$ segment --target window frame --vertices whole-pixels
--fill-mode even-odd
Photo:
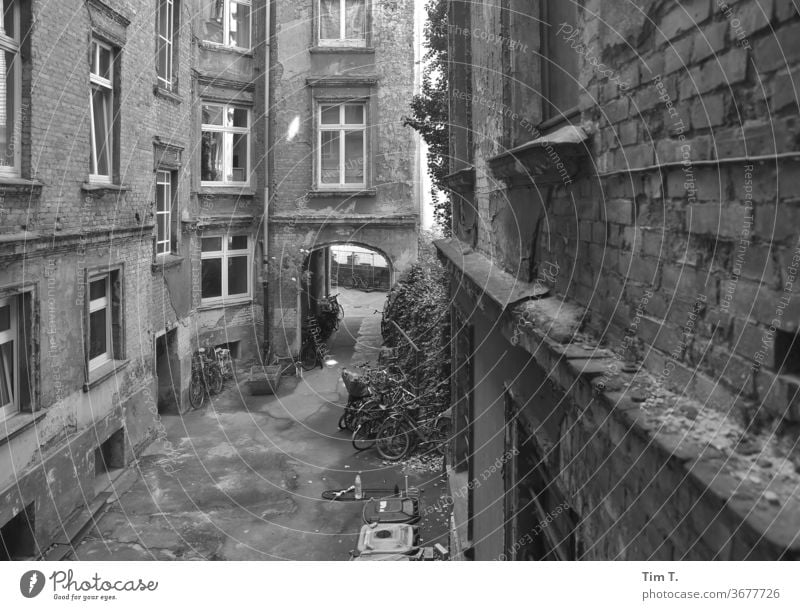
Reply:
[[[173,226],[175,211],[175,199],[176,191],[174,181],[174,171],[166,169],[157,169],[155,181],[156,197],[156,207],[155,214],[156,218],[155,237],[155,254],[156,258],[176,253],[176,241],[173,234],[175,228]],[[159,240],[159,216],[166,216],[166,232],[165,239]],[[165,186],[167,187],[167,196],[163,198],[166,205],[166,210],[159,209],[159,194],[160,188]],[[160,246],[166,243],[166,248],[160,252]],[[162,179],[166,175],[166,182]]]
[[[227,48],[250,53],[253,49],[253,5],[252,0],[222,0],[223,4],[223,14],[222,16],[223,26],[222,30],[223,34],[223,42],[218,42],[204,39],[204,42],[215,45],[218,45]],[[234,45],[228,43],[230,32],[231,6],[232,1],[242,5],[247,5],[249,8],[248,22],[249,34],[249,46],[245,47]]]
[[[248,233],[225,233],[225,234],[200,235],[200,281],[199,292],[202,306],[208,305],[229,304],[248,301],[252,299],[253,289],[252,283],[253,277],[253,241]],[[228,296],[228,259],[234,257],[242,257],[247,256],[247,292]],[[203,297],[202,292],[203,275],[202,270],[203,260],[219,259],[221,263],[221,295],[217,297]],[[228,246],[229,240],[236,237],[245,237],[247,241],[247,249],[230,250]],[[221,250],[215,250],[203,251],[202,244],[202,239],[221,239]]]
[[[347,0],[339,0],[340,10],[339,38],[331,39],[322,37],[322,9],[321,4],[322,0],[315,0],[316,14],[316,34],[317,44],[322,47],[357,47],[366,48],[368,45],[368,40],[370,33],[370,2],[367,0],[360,0],[364,6],[364,37],[356,39],[345,37],[346,33],[346,6]]]
[[[21,176],[22,95],[22,71],[21,50],[22,46],[21,31],[21,9],[19,0],[12,0],[15,32],[10,35],[3,30],[0,34],[0,53],[8,52],[15,54],[12,61],[14,68],[14,83],[12,141],[6,144],[6,151],[12,145],[14,154],[13,165],[5,165],[3,161],[9,157],[3,155],[4,159],[0,163],[0,177],[7,177],[16,178]],[[0,20],[0,30],[5,26]],[[5,114],[9,109],[6,102]]]
[[[12,351],[13,357],[13,375],[12,400],[8,404],[0,405],[0,421],[4,421],[17,414],[21,411],[20,400],[20,390],[19,353],[20,343],[19,320],[19,295],[13,295],[4,298],[0,298],[0,307],[10,305],[10,327],[8,330],[0,331],[0,346],[4,345],[9,342],[13,342],[13,347]],[[6,340],[4,335],[11,336]],[[2,357],[2,352],[0,352],[0,357]]]
[[[315,174],[317,190],[337,190],[348,191],[363,190],[367,188],[368,182],[368,105],[366,101],[332,101],[318,100],[316,117],[317,129],[317,150],[315,156],[317,168]],[[322,155],[322,134],[326,132],[339,132],[339,183],[323,182]],[[347,168],[345,131],[362,131],[362,172],[363,178],[361,183],[345,182]],[[339,124],[322,124],[322,108],[339,106]],[[359,106],[362,110],[362,123],[357,124],[344,122],[346,109],[347,106]]]
[[[107,271],[99,274],[90,275],[88,279],[87,292],[88,309],[87,332],[87,344],[88,366],[90,372],[113,360],[114,349],[113,342],[113,319],[111,285],[111,271]],[[91,314],[103,309],[106,309],[106,351],[99,355],[91,359]],[[94,300],[91,299],[91,284],[102,279],[105,285],[105,296]],[[103,302],[98,304],[98,300]]]
[[[92,57],[90,69],[89,105],[90,131],[90,167],[89,176],[90,182],[108,184],[113,183],[115,156],[116,137],[115,130],[115,81],[117,54],[113,46],[95,36],[91,36],[91,51]],[[93,173],[91,165],[94,162],[94,170],[98,170],[98,152],[96,148],[96,133],[93,93],[96,87],[101,87],[108,92],[108,116],[104,116],[108,123],[105,128],[107,133],[106,144],[107,163],[109,174],[104,174]],[[110,52],[109,71],[110,78],[106,78],[94,73],[95,60],[99,68],[101,48]]]
[[[200,108],[201,136],[201,148],[200,161],[202,165],[202,139],[205,132],[223,133],[223,176],[227,177],[229,168],[225,167],[228,156],[228,139],[225,134],[247,134],[246,171],[246,181],[230,181],[226,179],[221,181],[202,180],[202,166],[199,174],[201,187],[250,187],[251,180],[252,128],[252,108],[245,105],[230,103],[224,103],[201,100]],[[217,107],[222,108],[223,124],[226,120],[228,108],[242,109],[247,112],[247,128],[220,125],[215,125],[203,123],[202,113],[205,106]]]
[[[540,13],[541,17],[540,21],[541,69],[541,123],[537,126],[540,131],[552,130],[553,127],[568,122],[579,113],[579,102],[577,98],[578,89],[577,80],[579,75],[580,65],[576,57],[576,70],[573,84],[576,89],[576,99],[574,105],[559,112],[555,109],[550,101],[555,78],[567,79],[569,74],[555,68],[551,59],[554,55],[550,44],[552,40],[547,29],[550,25],[550,2],[562,0],[548,0],[541,3]],[[577,18],[577,7],[573,7],[576,11]]]
[[[156,16],[156,71],[158,87],[171,92],[177,90],[177,68],[178,50],[175,45],[179,32],[180,0],[158,0]],[[161,7],[165,3],[169,6],[167,13],[169,22],[166,31],[170,37],[166,39],[162,33],[161,14]],[[169,49],[165,67],[167,74],[163,76],[160,73],[160,52],[162,41]]]

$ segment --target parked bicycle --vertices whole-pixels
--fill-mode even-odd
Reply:
[[[371,288],[365,279],[356,273],[352,273],[348,287],[362,290],[367,291],[371,290]]]
[[[312,315],[307,317],[307,325],[303,332],[301,344],[300,360],[303,370],[308,371],[312,370],[318,365],[323,369],[323,364],[328,352],[327,347],[324,341],[320,327],[316,317]]]
[[[434,452],[444,455],[451,428],[451,413],[449,408],[436,416],[419,418],[419,413],[422,409],[419,405],[406,403],[397,406],[376,433],[376,447],[379,454],[385,459],[391,461],[398,461],[409,455],[418,448],[422,448],[424,453]]]
[[[215,347],[214,352],[215,357],[220,369],[223,380],[233,378],[234,373],[233,370],[233,364],[230,349]]]
[[[344,317],[344,311],[342,306],[338,301],[338,293],[319,299],[319,314],[317,317],[317,322],[320,328],[322,339],[324,341],[328,339],[339,327],[339,323]]]
[[[372,447],[381,441],[381,431],[393,410],[409,408],[416,398],[411,393],[400,386],[393,386],[365,401],[354,416],[354,428],[351,441],[355,449],[361,451]]]
[[[216,360],[208,357],[205,348],[199,348],[194,354],[192,358],[192,371],[189,392],[189,398],[191,406],[195,409],[201,408],[204,402],[206,395],[210,396],[218,393],[222,390],[223,384],[223,379],[219,365]]]

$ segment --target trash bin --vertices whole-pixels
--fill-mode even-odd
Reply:
[[[392,523],[377,523],[362,526],[355,554],[359,555],[368,554],[399,554],[404,555],[414,552],[417,535],[416,528],[408,524]]]
[[[368,524],[375,523],[397,523],[414,524],[420,521],[419,502],[418,498],[402,497],[390,497],[388,498],[370,498],[365,504],[362,514],[364,522]]]

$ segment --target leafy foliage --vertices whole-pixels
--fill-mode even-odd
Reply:
[[[412,267],[390,291],[387,299],[382,327],[384,346],[393,348],[397,356],[397,363],[408,378],[419,385],[416,389],[421,405],[438,414],[450,405],[450,346],[449,291],[446,271],[436,258],[432,245],[422,237],[420,248],[420,261]],[[406,336],[419,348],[418,354],[409,342]]]
[[[426,6],[427,20],[424,29],[426,52],[423,59],[423,67],[421,93],[413,97],[411,104],[411,117],[404,117],[404,125],[409,126],[416,130],[428,146],[428,172],[432,180],[431,194],[434,206],[434,219],[446,236],[451,234],[451,208],[446,186],[443,179],[449,174],[449,120],[448,99],[447,4],[447,0],[429,0]]]

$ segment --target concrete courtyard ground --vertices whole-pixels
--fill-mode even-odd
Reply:
[[[374,449],[359,453],[351,445],[349,433],[339,431],[336,425],[347,396],[339,375],[342,367],[366,360],[375,360],[380,346],[380,313],[386,293],[341,290],[346,319],[330,343],[331,353],[338,363],[334,368],[304,373],[303,379],[284,377],[277,396],[249,396],[243,378],[238,385],[228,381],[225,390],[198,410],[179,416],[162,416],[168,442],[154,444],[135,466],[139,475],[135,484],[106,510],[75,548],[70,558],[77,560],[271,560],[346,560],[357,539],[362,520],[363,502],[330,502],[320,498],[323,490],[349,487],[360,470],[364,487],[403,486],[403,473],[413,465],[384,464]],[[442,509],[446,486],[442,472],[410,472],[409,483],[422,489],[421,536],[424,544],[447,543],[447,511]]]

